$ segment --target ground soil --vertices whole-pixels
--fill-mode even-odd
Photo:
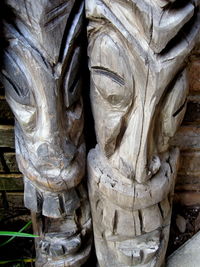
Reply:
[[[189,239],[196,233],[200,230],[200,206],[186,207],[187,206],[174,205],[173,208],[171,224],[170,236],[169,241],[167,255],[169,255],[172,253]]]

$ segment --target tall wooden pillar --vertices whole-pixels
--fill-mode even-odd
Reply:
[[[41,235],[36,242],[37,261],[35,266],[81,266],[88,258],[91,246],[91,222],[89,204],[86,192],[82,184],[85,168],[85,146],[83,136],[83,104],[81,96],[81,91],[83,82],[82,71],[82,47],[83,35],[82,30],[84,6],[83,0],[60,0],[56,1],[42,0],[18,0],[6,0],[6,7],[10,15],[3,21],[5,37],[7,41],[7,47],[3,50],[3,64],[1,74],[6,91],[6,97],[14,113],[16,120],[15,133],[17,158],[19,167],[24,176],[24,196],[25,206],[32,211],[35,231]]]
[[[199,31],[200,24],[198,7],[199,1],[131,0],[86,0],[86,13],[89,20],[88,32],[89,44],[88,52],[90,60],[89,65],[91,73],[91,99],[98,145],[91,150],[88,157],[88,173],[89,195],[91,204],[96,251],[100,267],[161,266],[164,260],[168,240],[171,211],[171,203],[178,164],[179,152],[177,148],[170,146],[170,142],[183,118],[186,106],[188,88],[187,69],[187,58],[195,44]]]

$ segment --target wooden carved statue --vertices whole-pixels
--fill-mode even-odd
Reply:
[[[86,13],[89,20],[88,32],[89,44],[88,50],[90,60],[89,65],[91,73],[91,99],[98,145],[91,150],[88,157],[88,172],[89,194],[92,212],[96,251],[99,265],[101,267],[162,266],[168,241],[171,210],[171,202],[178,163],[179,150],[170,146],[170,142],[183,118],[186,106],[186,98],[188,89],[186,63],[187,57],[194,45],[199,32],[200,23],[198,9],[199,1],[142,0],[86,0]]]
[[[1,74],[6,92],[6,97],[15,115],[16,121],[15,131],[16,141],[16,153],[19,167],[24,176],[24,196],[25,206],[31,210],[35,224],[35,232],[41,236],[36,243],[37,260],[36,266],[81,266],[88,258],[91,246],[91,222],[89,204],[86,192],[82,184],[85,168],[85,146],[83,136],[83,105],[80,93],[83,84],[82,69],[82,45],[83,35],[82,30],[84,6],[83,0],[60,0],[56,1],[46,0],[6,0],[6,6],[10,13],[7,20],[4,20],[4,32],[7,42],[7,46],[4,50],[3,59],[4,63]]]

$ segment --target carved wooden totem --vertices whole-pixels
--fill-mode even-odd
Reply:
[[[40,234],[40,238],[36,243],[37,261],[35,266],[81,266],[88,258],[91,246],[91,220],[87,195],[81,181],[84,175],[85,167],[85,148],[83,136],[83,105],[80,91],[83,83],[82,70],[82,43],[83,37],[82,29],[84,6],[83,0],[60,0],[56,1],[46,0],[7,0],[6,4],[10,14],[8,20],[4,20],[4,30],[8,44],[3,54],[4,64],[1,74],[6,91],[6,97],[15,115],[16,121],[15,133],[16,137],[16,151],[19,168],[24,175],[25,195],[25,206],[31,210],[35,224],[35,232]]]
[[[98,145],[91,150],[88,157],[88,171],[89,195],[91,204],[96,250],[100,267],[161,266],[164,260],[168,239],[171,211],[171,197],[173,192],[179,153],[177,148],[170,147],[170,141],[178,127],[184,115],[188,88],[187,80],[186,59],[194,45],[199,31],[200,23],[198,9],[199,1],[131,0],[86,0],[86,13],[89,20],[88,32],[91,79],[91,99]]]

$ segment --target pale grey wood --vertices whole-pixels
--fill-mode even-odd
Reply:
[[[188,89],[187,74],[187,58],[195,44],[199,34],[200,24],[198,7],[199,1],[146,1],[133,0],[129,1],[113,0],[86,0],[86,13],[89,20],[88,32],[89,44],[88,51],[91,76],[91,101],[98,145],[90,151],[88,158],[88,182],[93,221],[95,243],[99,267],[162,266],[168,241],[171,211],[171,203],[178,164],[179,154],[178,149],[169,145],[183,118],[186,107]]]
[[[25,206],[31,210],[34,218],[35,230],[40,236],[36,243],[36,249],[37,257],[36,266],[81,266],[88,258],[91,247],[91,225],[90,210],[86,192],[82,184],[82,179],[85,173],[85,146],[83,136],[83,104],[80,92],[83,84],[82,69],[82,30],[84,6],[83,1],[68,0],[48,1],[50,0],[24,1],[7,0],[6,4],[10,14],[9,21],[3,21],[5,36],[8,43],[3,54],[3,65],[1,73],[6,93],[6,98],[15,116],[16,122],[15,132],[17,161],[20,169],[24,176],[24,198]]]

